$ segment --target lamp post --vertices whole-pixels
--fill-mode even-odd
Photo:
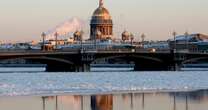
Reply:
[[[188,39],[189,33],[187,31],[184,33],[185,37],[185,41],[186,49],[189,50],[188,43]]]
[[[55,49],[57,49],[58,43],[57,44],[58,37],[58,33],[57,32],[54,34],[55,38]]]
[[[131,46],[133,46],[134,35],[131,33],[130,36],[131,42]]]
[[[94,34],[94,48],[96,51],[97,47],[96,45],[98,44],[96,44],[97,42],[97,37],[96,39],[97,35],[96,37],[96,31]]]
[[[144,42],[146,35],[144,33],[141,35],[142,41],[142,46],[144,49]]]
[[[175,31],[171,34],[174,36],[174,45],[173,49],[175,49],[173,51],[175,54],[176,50],[176,37],[177,33]]]
[[[81,45],[81,50],[83,50],[83,36],[84,32],[82,31],[80,31],[80,35]]]
[[[173,55],[174,55],[174,61],[175,61],[175,65],[174,65],[174,71],[177,71],[179,68],[178,68],[178,65],[176,61],[177,57],[176,57],[176,53],[177,51],[176,48],[178,48],[176,47],[176,35],[178,34],[174,31],[172,34],[174,36],[174,44],[173,44]],[[175,97],[174,98],[175,98]],[[175,99],[174,100],[175,100]]]
[[[46,35],[44,31],[41,35],[42,37],[42,50],[45,50],[45,39]]]

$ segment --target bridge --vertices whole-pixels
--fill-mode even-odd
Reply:
[[[120,61],[125,61],[125,63],[129,64],[133,64],[135,65],[134,70],[139,71],[145,71],[172,70],[178,70],[184,64],[199,62],[208,62],[208,53],[196,52],[171,52],[168,50],[158,50],[155,52],[150,51],[143,49],[133,49],[101,50],[80,50],[76,49],[78,50],[56,50],[52,51],[30,50],[25,50],[5,51],[1,51],[0,54],[0,61],[6,60],[17,59],[23,59],[28,60],[33,62],[37,62],[42,64],[46,64],[46,71],[52,72],[63,71],[81,72],[82,71],[90,71],[90,64],[96,64],[97,61],[107,60],[111,60],[113,62],[107,62],[110,63],[120,63]]]

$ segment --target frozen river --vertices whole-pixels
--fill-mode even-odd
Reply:
[[[131,72],[130,69],[114,69],[109,72],[107,68],[103,70],[98,69],[94,69],[95,72],[75,73],[70,72],[62,73],[54,73],[42,72],[44,68],[0,68],[0,110],[207,110],[208,106],[208,71],[190,71],[170,72],[166,71],[162,72]]]
[[[165,71],[163,72],[131,72],[125,71],[121,72],[117,71],[111,72],[98,72],[72,73],[68,72],[64,73],[51,73],[36,71],[31,72],[27,72],[27,69],[19,69],[24,71],[12,71],[11,73],[12,69],[17,70],[14,68],[12,68],[5,72],[3,67],[1,68],[0,77],[0,96],[7,96],[38,95],[48,95],[71,94],[95,94],[118,93],[127,93],[132,92],[136,93],[158,91],[162,92],[173,91],[187,91],[200,90],[204,90],[208,89],[208,71],[192,71],[170,72]]]

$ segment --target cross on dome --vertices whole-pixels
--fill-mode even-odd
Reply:
[[[103,1],[104,0],[99,0],[99,7],[103,7],[103,3],[104,5]]]

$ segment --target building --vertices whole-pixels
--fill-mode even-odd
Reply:
[[[82,40],[82,36],[83,32],[79,31],[77,31],[73,34],[74,40],[75,41],[81,41]]]
[[[130,39],[130,33],[129,32],[125,30],[122,34],[122,40],[123,42],[131,40]]]
[[[169,40],[169,45],[172,51],[173,50],[182,51],[185,50],[197,52],[196,51],[206,52],[204,51],[208,52],[208,35],[206,35],[199,33],[194,33],[196,34],[183,35],[179,35],[175,37],[175,41],[174,39]]]
[[[66,39],[68,40],[64,40],[58,39],[60,40],[55,39],[49,40],[45,40],[43,39],[44,42],[41,42],[41,45],[45,45],[42,47],[43,51],[44,50],[63,49],[69,50],[70,49],[85,49],[83,50],[90,49],[116,49],[120,48],[124,49],[128,49],[136,44],[137,43],[133,42],[134,38],[133,34],[129,32],[125,31],[122,34],[122,41],[117,39],[113,38],[113,21],[110,14],[108,10],[104,7],[103,0],[99,0],[99,5],[97,9],[93,12],[90,23],[90,38],[86,40],[82,39],[84,38],[83,36],[84,34],[82,30],[78,30],[74,32],[72,38]],[[42,36],[44,39],[45,35],[44,32]],[[58,34],[55,34],[56,37],[58,37]],[[44,49],[43,48],[47,48],[45,49]]]
[[[112,39],[113,35],[113,22],[109,12],[104,6],[103,4],[103,0],[100,0],[99,5],[99,6],[94,12],[91,19],[90,24],[90,40],[96,40],[94,39],[101,40]],[[98,38],[97,36],[98,34],[96,33],[101,33],[101,34]]]
[[[163,50],[169,50],[169,45],[167,41],[153,41],[151,42],[144,42],[143,47],[145,49],[150,49]]]

